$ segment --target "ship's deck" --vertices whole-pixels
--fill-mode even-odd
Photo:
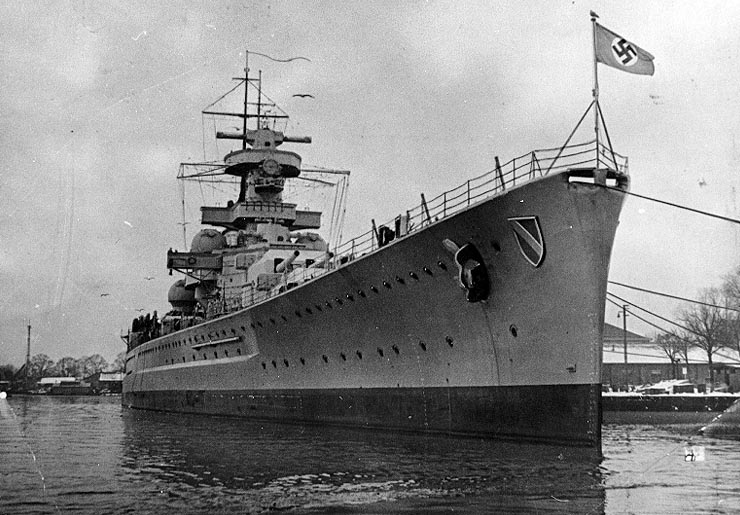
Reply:
[[[368,231],[334,247],[322,267],[300,268],[291,273],[285,282],[289,284],[303,284],[360,257],[378,250],[388,244],[456,214],[478,203],[549,175],[568,172],[582,182],[593,182],[594,170],[628,175],[628,159],[601,144],[597,147],[596,140],[562,147],[535,150],[500,164],[497,156],[495,168],[469,180],[428,200],[421,193],[421,203],[384,223],[373,227]],[[283,292],[284,288],[280,287],[256,293],[243,308],[265,301]]]

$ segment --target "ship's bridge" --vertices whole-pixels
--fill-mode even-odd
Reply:
[[[213,207],[205,206],[201,207],[202,219],[202,224],[237,229],[245,227],[247,223],[256,222],[271,222],[286,226],[291,230],[318,229],[321,225],[321,212],[317,211],[296,210],[297,204],[278,202],[247,200],[231,204],[226,207]]]

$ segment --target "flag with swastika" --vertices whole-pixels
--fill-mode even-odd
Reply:
[[[597,23],[595,23],[595,55],[597,61],[607,65],[629,73],[645,75],[654,75],[654,66],[653,62],[654,56],[622,37]]]

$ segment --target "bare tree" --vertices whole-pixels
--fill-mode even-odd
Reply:
[[[77,374],[77,359],[70,357],[64,357],[59,359],[55,365],[55,375],[59,376],[68,377],[75,377]]]
[[[659,334],[655,339],[655,343],[657,347],[664,351],[671,362],[672,368],[672,375],[674,379],[679,377],[678,368],[683,357],[684,363],[688,363],[688,352],[689,342],[675,332],[671,332]]]
[[[710,375],[710,388],[713,389],[714,381],[713,356],[717,351],[727,346],[729,337],[728,328],[724,314],[725,310],[719,307],[722,297],[722,291],[717,288],[709,288],[702,291],[700,299],[704,304],[694,304],[681,312],[680,318],[688,332],[686,337],[694,345],[706,351]]]
[[[87,377],[108,368],[108,363],[101,355],[97,354],[90,355],[92,356],[80,358],[78,365],[79,369],[78,370],[82,377]]]
[[[11,381],[16,373],[17,369],[16,367],[10,364],[0,365],[0,380],[5,381]]]
[[[119,372],[123,372],[125,368],[125,363],[126,351],[121,351],[116,357],[114,361],[111,365],[111,368],[115,371]]]
[[[45,354],[37,354],[30,358],[28,374],[29,379],[35,382],[44,377],[50,376],[53,372],[54,362]]]

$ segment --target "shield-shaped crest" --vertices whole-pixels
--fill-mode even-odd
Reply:
[[[525,216],[523,217],[514,217],[508,218],[514,233],[517,243],[522,254],[527,261],[534,267],[539,267],[545,259],[545,244],[538,218],[535,216]]]

